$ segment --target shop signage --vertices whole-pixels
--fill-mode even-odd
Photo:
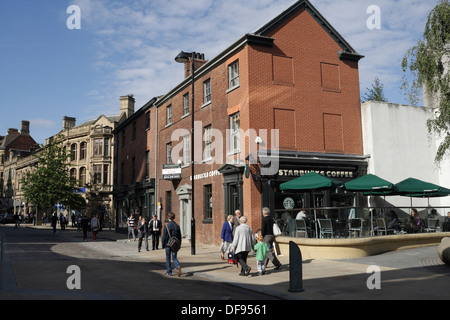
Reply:
[[[194,180],[198,180],[210,177],[215,177],[213,176],[221,175],[221,174],[218,170],[214,170],[212,171],[206,172],[194,175]],[[190,180],[192,180],[192,177],[190,177]]]
[[[283,202],[283,205],[284,209],[288,210],[293,209],[295,204],[294,199],[290,197],[286,197]]]
[[[164,164],[162,170],[162,179],[165,180],[175,180],[180,179],[182,178],[181,173],[181,165],[177,164]]]
[[[333,170],[297,170],[285,169],[281,169],[277,172],[279,176],[286,176],[297,177],[301,176],[310,172],[314,172],[331,178],[353,178],[355,175],[353,171]]]

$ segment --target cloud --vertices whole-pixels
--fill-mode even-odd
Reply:
[[[140,0],[121,1],[115,0],[73,0],[81,9],[84,29],[96,38],[97,58],[94,66],[101,77],[99,94],[103,99],[97,99],[96,103],[101,103],[97,110],[106,110],[111,114],[118,113],[118,95],[134,93],[139,107],[155,96],[164,94],[183,79],[183,69],[172,60],[180,50],[204,52],[207,59],[211,59],[244,34],[253,31],[296,2],[292,0],[251,0],[247,1],[229,0],[225,1],[203,0],[192,1],[188,4],[183,0],[170,0],[162,1]],[[416,0],[341,0],[311,0],[312,3],[331,24],[354,48],[365,57],[360,63],[360,86],[362,90],[371,85],[375,76],[379,77],[385,85],[386,92],[398,99],[398,89],[401,78],[400,62],[407,50],[418,41],[422,33],[428,13],[435,4]],[[375,4],[381,8],[381,30],[371,30],[367,28],[367,19],[371,16],[367,12],[367,7]],[[91,111],[94,106],[86,106]]]
[[[54,121],[46,119],[40,118],[35,118],[30,120],[30,126],[32,126],[41,129],[51,129],[56,127],[57,125]]]

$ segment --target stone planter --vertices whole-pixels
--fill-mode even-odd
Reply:
[[[449,266],[450,266],[450,237],[447,237],[442,239],[440,244],[438,247],[438,255],[442,262]]]

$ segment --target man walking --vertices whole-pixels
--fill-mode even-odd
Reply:
[[[146,250],[149,251],[148,240],[148,223],[146,218],[144,217],[141,218],[138,224],[138,252],[142,251],[141,250],[142,244],[143,239],[145,239]]]
[[[275,266],[276,271],[281,265],[280,261],[277,258],[273,251],[273,243],[275,239],[273,232],[273,225],[275,221],[270,215],[270,209],[265,206],[262,210],[263,215],[261,233],[263,237],[263,241],[268,245],[269,250],[266,255],[265,266],[267,266],[269,259]]]

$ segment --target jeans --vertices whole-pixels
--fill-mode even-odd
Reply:
[[[177,268],[181,265],[180,264],[177,258],[177,253],[173,251],[168,247],[165,248],[166,252],[166,270],[168,275],[170,275],[172,274],[171,261],[171,255],[173,260],[176,269]]]
[[[134,227],[132,227],[128,226],[128,240],[130,240],[130,234],[132,234],[132,238],[134,239],[136,238],[135,235]]]

